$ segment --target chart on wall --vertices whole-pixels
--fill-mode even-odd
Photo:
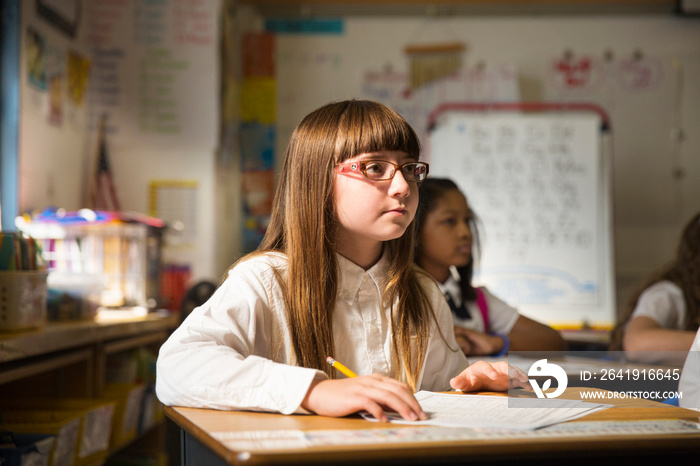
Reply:
[[[164,1],[132,0],[128,1],[92,0],[85,3],[85,32],[90,40],[92,64],[89,104],[93,125],[104,118],[106,143],[115,185],[123,209],[144,212],[151,208],[151,185],[160,180],[191,180],[197,183],[197,188],[159,189],[161,208],[182,199],[187,205],[187,216],[170,210],[165,214],[182,223],[184,236],[167,235],[165,239],[165,261],[192,264],[193,278],[211,275],[215,244],[211,237],[214,216],[215,156],[219,138],[220,92],[219,48],[221,0],[174,0]]]
[[[605,136],[599,114],[557,112],[551,113],[483,112],[449,111],[439,116],[430,137],[430,177],[449,177],[459,185],[479,219],[481,250],[475,281],[488,287],[490,291],[528,316],[561,327],[577,327],[584,325],[609,327],[615,320],[614,293],[609,155],[605,153]]]
[[[98,114],[107,114],[109,134],[118,141],[130,141],[138,138],[141,145],[153,150],[196,150],[213,147],[216,141],[217,55],[218,26],[217,19],[219,0],[174,0],[170,2],[139,0],[121,2],[94,0],[87,5],[88,33],[92,46],[94,86],[91,90],[92,106]]]

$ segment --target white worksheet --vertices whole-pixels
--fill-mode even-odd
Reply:
[[[428,419],[423,421],[406,421],[396,414],[387,413],[391,422],[407,424],[418,424],[451,427],[501,429],[536,429],[579,418],[610,407],[611,405],[570,400],[551,399],[511,398],[504,396],[493,396],[439,393],[420,390],[415,396],[423,409],[428,415]],[[370,414],[362,414],[367,419],[374,419]]]

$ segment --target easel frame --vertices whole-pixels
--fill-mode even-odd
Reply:
[[[583,102],[448,102],[439,105],[430,112],[427,121],[430,136],[428,144],[432,152],[432,136],[442,117],[452,112],[462,112],[470,114],[482,113],[492,115],[513,113],[534,114],[568,113],[573,114],[595,114],[600,121],[600,160],[599,164],[600,176],[600,189],[602,204],[595,209],[601,208],[603,212],[598,212],[601,225],[597,225],[598,231],[603,228],[608,236],[599,236],[604,243],[599,246],[600,255],[605,257],[605,263],[598,266],[603,280],[598,284],[605,287],[601,295],[600,309],[605,309],[606,318],[584,316],[579,319],[564,318],[560,320],[552,318],[549,311],[545,319],[536,314],[531,316],[542,320],[559,329],[591,329],[608,330],[614,326],[617,317],[614,263],[613,209],[614,201],[612,186],[613,160],[611,130],[611,123],[607,112],[601,107],[595,104]],[[510,303],[517,308],[525,307],[517,303]]]

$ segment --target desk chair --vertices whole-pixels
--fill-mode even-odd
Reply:
[[[217,287],[214,283],[207,281],[200,281],[188,289],[183,297],[180,310],[181,322],[197,307],[205,303],[213,294]]]

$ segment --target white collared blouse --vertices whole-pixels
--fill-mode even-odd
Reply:
[[[488,323],[489,333],[501,333],[508,336],[520,315],[517,310],[492,294],[486,287],[480,287],[483,292],[488,308]],[[453,314],[454,325],[462,327],[479,332],[485,333],[486,329],[486,324],[476,301],[468,301],[465,303],[470,315],[470,319],[464,319]],[[460,274],[454,266],[450,268],[451,273],[445,283],[438,283],[439,288],[443,295],[449,293],[456,305],[460,306],[463,302],[460,284]]]
[[[287,261],[286,256],[280,253],[266,253],[241,262],[231,269],[227,278],[207,302],[193,311],[160,348],[157,363],[156,395],[165,405],[226,409],[237,409],[291,413],[304,411],[300,406],[313,379],[327,377],[324,372],[296,366],[282,290]],[[340,284],[333,319],[335,352],[332,356],[360,375],[379,373],[395,377],[400,370],[391,362],[392,341],[389,308],[381,305],[382,284],[388,268],[386,256],[367,271],[338,255]],[[449,380],[469,365],[455,341],[451,313],[444,298],[432,280],[426,277],[422,282],[426,289],[437,320],[432,324],[425,363],[420,375],[418,388],[428,390],[449,390]]]
[[[640,296],[629,320],[639,316],[644,316],[650,318],[656,322],[661,328],[679,330],[685,330],[686,306],[683,290],[679,286],[672,282],[667,280],[662,280],[653,284],[643,291]]]
[[[679,406],[685,408],[692,409],[700,411],[700,331],[699,329],[692,344],[683,367],[679,384],[679,391],[680,395],[679,402]]]

